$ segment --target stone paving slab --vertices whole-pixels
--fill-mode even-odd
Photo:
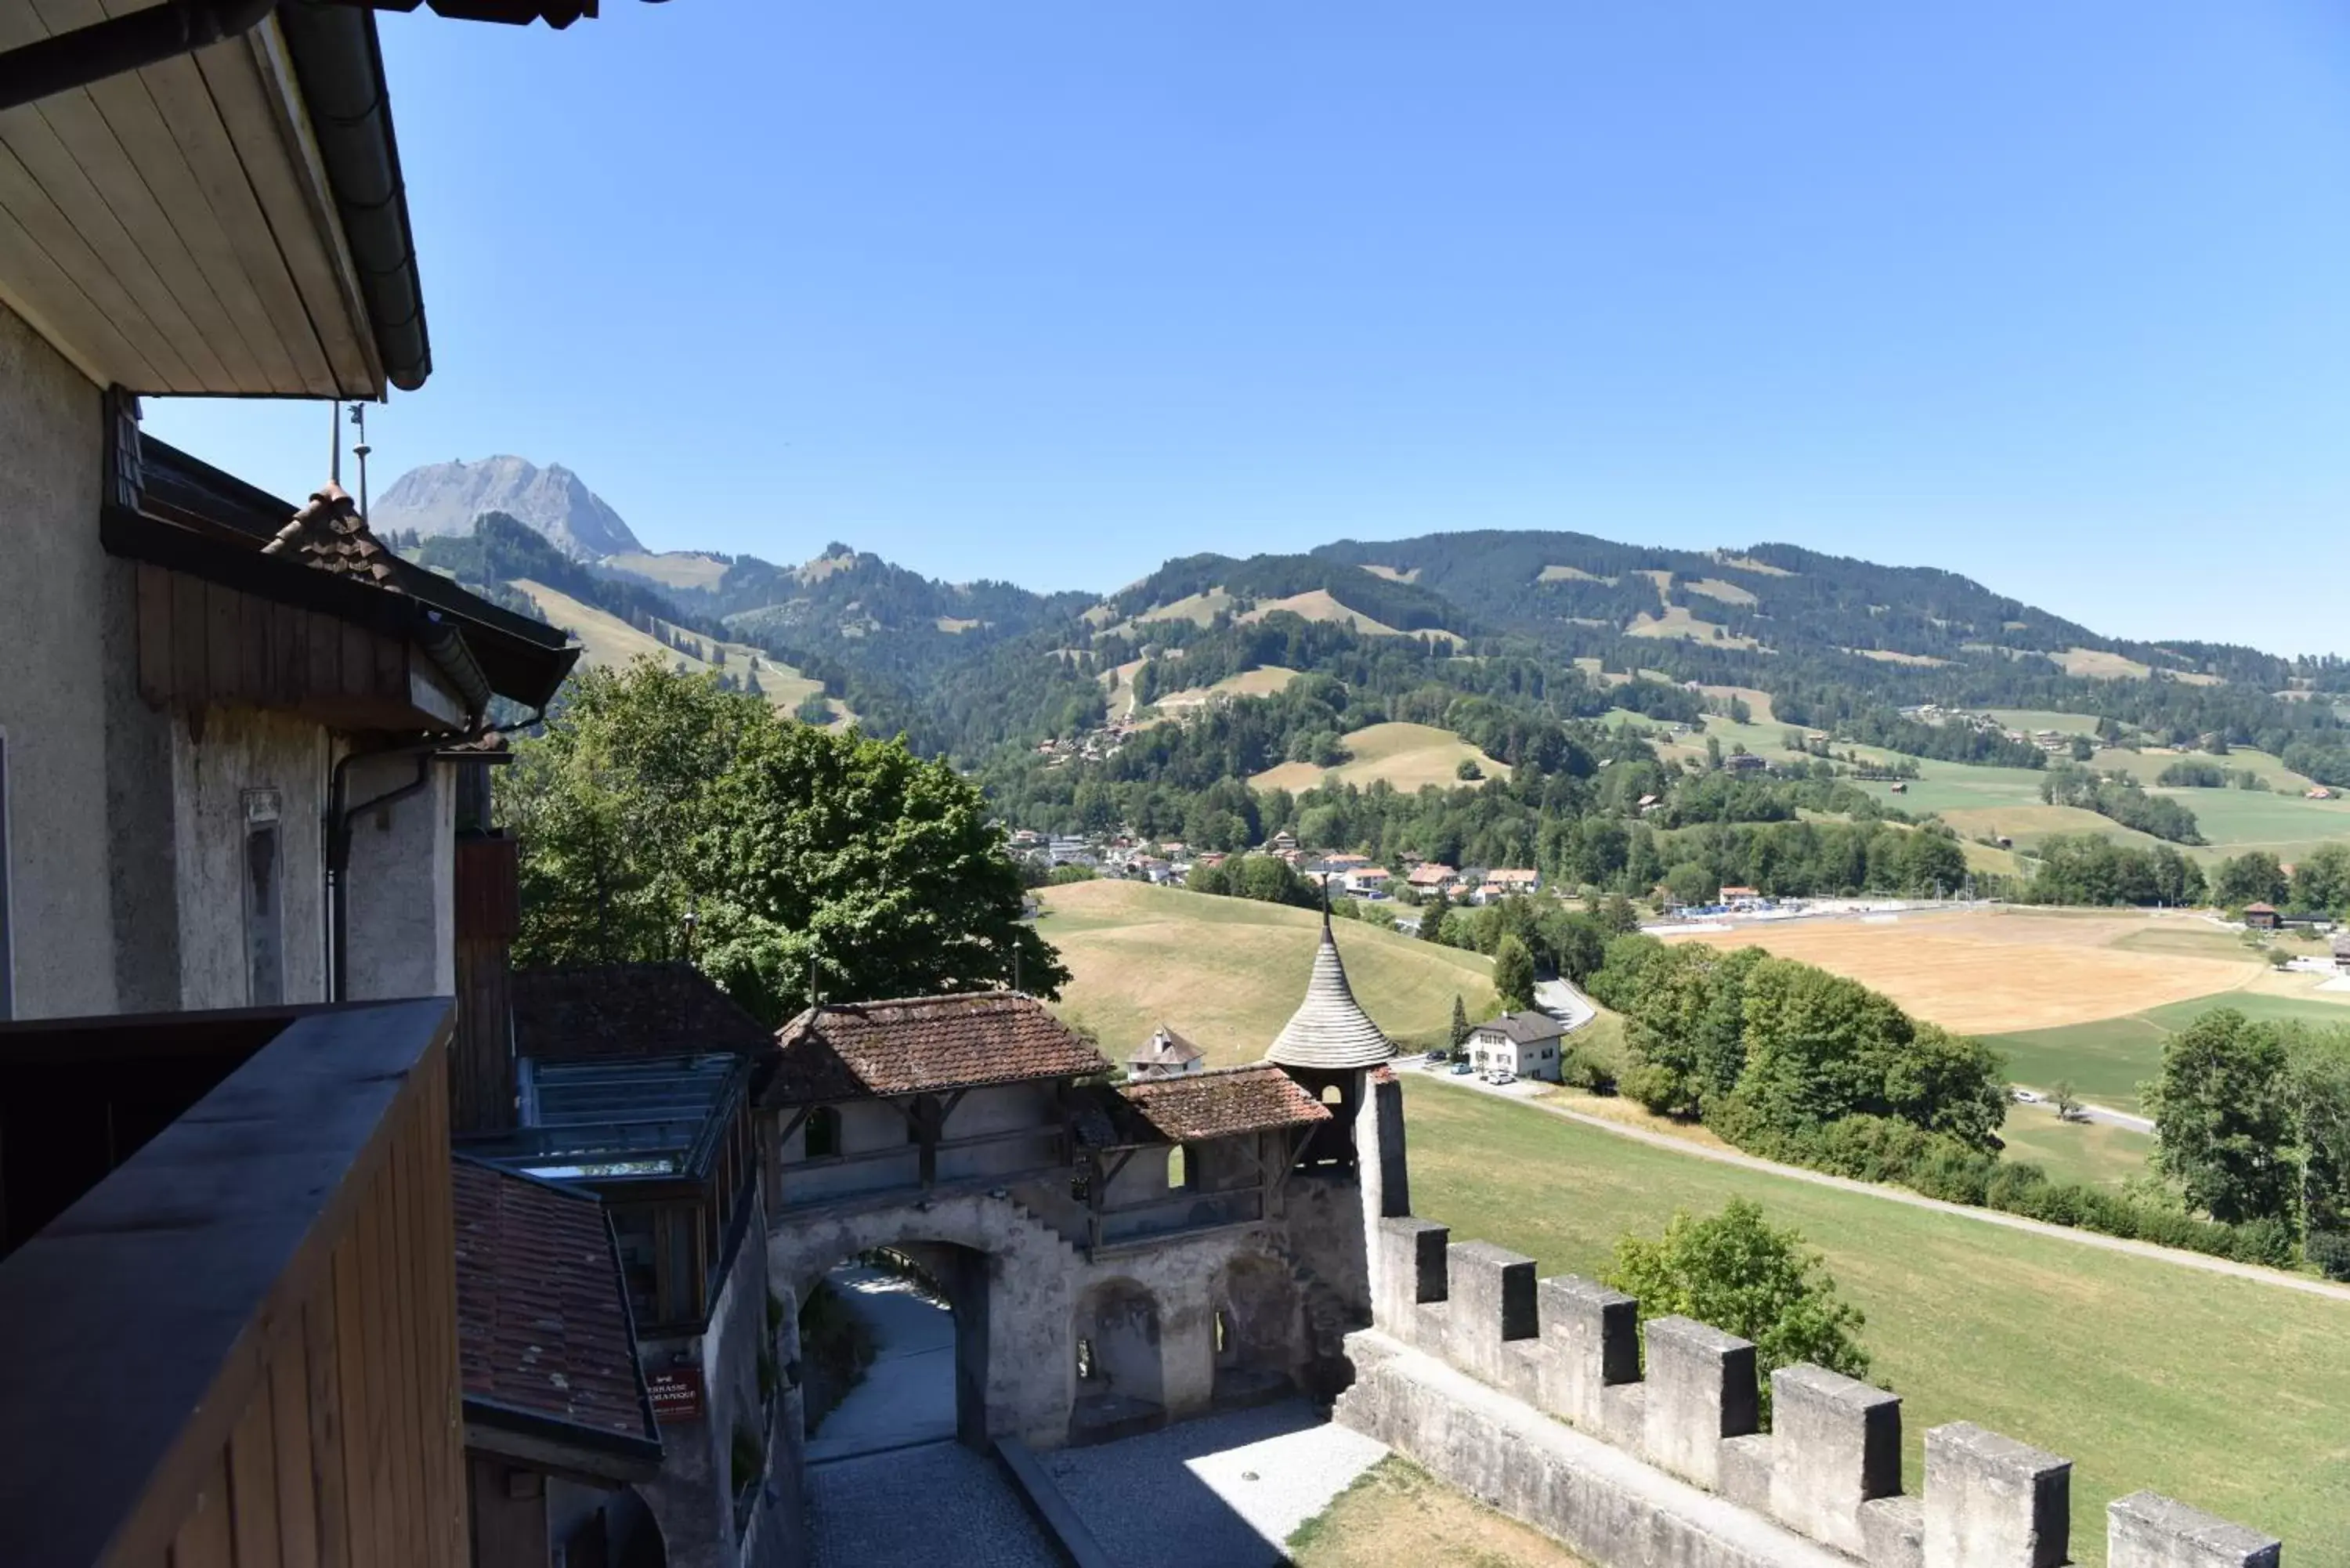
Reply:
[[[1060,1568],[1060,1560],[993,1459],[950,1441],[811,1465],[806,1470],[812,1568],[926,1568],[951,1562],[959,1568]]]
[[[1294,1399],[1258,1408],[1198,1419],[1120,1441],[1041,1456],[1048,1471],[1118,1568],[1277,1568],[1285,1562],[1282,1544],[1299,1525],[1322,1512],[1337,1494],[1388,1451],[1374,1438],[1332,1425],[1310,1403]]]

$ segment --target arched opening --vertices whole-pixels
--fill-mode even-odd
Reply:
[[[1102,1441],[1157,1428],[1165,1418],[1159,1321],[1156,1301],[1149,1290],[1131,1280],[1117,1279],[1097,1283],[1085,1293],[1075,1308],[1072,1329],[1076,1393],[1070,1430],[1072,1443]]]
[[[1294,1364],[1296,1347],[1306,1342],[1302,1324],[1303,1303],[1294,1281],[1279,1263],[1263,1256],[1232,1259],[1218,1273],[1211,1291],[1214,1397],[1220,1406],[1243,1406],[1279,1397],[1295,1386]]]
[[[1320,1098],[1325,1105],[1336,1107],[1343,1106],[1345,1100],[1344,1093],[1340,1086],[1335,1083],[1325,1085],[1321,1092]]]
[[[797,1317],[801,1418],[806,1463],[813,1465],[959,1438],[976,1448],[986,1446],[986,1257],[974,1250],[948,1243],[904,1241],[864,1251],[827,1270],[805,1294]]]

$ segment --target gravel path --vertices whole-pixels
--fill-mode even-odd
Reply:
[[[960,1568],[1060,1568],[1060,1559],[992,1460],[955,1442],[950,1441],[808,1466],[806,1469],[807,1513],[813,1568],[926,1568],[949,1562]]]
[[[1303,1399],[1190,1421],[1131,1439],[1043,1455],[1047,1471],[1119,1568],[1275,1568],[1286,1561],[1281,1544],[1300,1524],[1322,1512],[1336,1496],[1388,1451],[1377,1440],[1331,1424]]]
[[[2036,1233],[2077,1245],[2137,1255],[2179,1267],[2249,1280],[2262,1284],[2334,1299],[2350,1300],[2350,1285],[2075,1228],[2058,1226],[1997,1210],[1947,1202],[1893,1187],[1860,1181],[1783,1164],[1597,1117],[1531,1097],[1534,1086],[1522,1082],[1504,1090],[1492,1089],[1474,1075],[1455,1077],[1431,1072],[1427,1076],[1446,1086],[1518,1098],[1544,1112],[1608,1134],[1692,1157],[1754,1169],[1792,1179],[1842,1189],[1887,1201],[1941,1211],[1974,1221]]]

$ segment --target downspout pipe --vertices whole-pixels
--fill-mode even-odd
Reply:
[[[546,708],[543,703],[528,716],[505,725],[474,726],[460,736],[444,736],[352,752],[337,761],[330,771],[324,879],[328,921],[330,1002],[348,1001],[348,870],[352,823],[365,812],[388,808],[421,792],[430,784],[432,764],[455,747],[490,734],[504,734],[542,722]],[[347,807],[348,767],[355,762],[403,755],[415,757],[416,776],[407,784]]]
[[[11,109],[189,53],[249,31],[275,10],[279,0],[163,0],[161,4],[53,36],[0,54],[0,109]]]

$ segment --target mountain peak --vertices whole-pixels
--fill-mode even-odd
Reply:
[[[370,524],[380,531],[409,529],[424,535],[470,533],[477,517],[485,512],[504,512],[536,531],[568,555],[587,560],[642,549],[626,522],[572,471],[556,462],[541,467],[517,454],[496,454],[484,459],[428,464],[405,472],[375,501]]]

